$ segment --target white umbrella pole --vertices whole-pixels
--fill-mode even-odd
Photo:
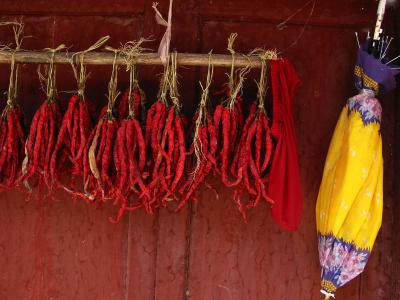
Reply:
[[[379,40],[379,36],[381,27],[385,12],[386,4],[386,0],[380,0],[379,3],[377,13],[377,20],[374,33],[373,40]]]

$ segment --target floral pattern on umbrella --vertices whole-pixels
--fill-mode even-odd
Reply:
[[[321,272],[321,291],[327,299],[334,296],[335,291],[363,272],[369,258],[382,221],[383,201],[383,162],[382,153],[381,124],[382,107],[375,95],[379,93],[386,93],[395,87],[394,77],[397,71],[382,63],[367,53],[364,49],[360,49],[355,74],[355,83],[359,91],[358,95],[350,98],[343,109],[333,135],[327,156],[316,207],[316,214]]]
[[[337,289],[360,274],[364,269],[367,263],[370,253],[368,250],[357,249],[355,244],[347,242],[332,235],[319,235],[319,257],[322,270],[322,279],[332,283]]]

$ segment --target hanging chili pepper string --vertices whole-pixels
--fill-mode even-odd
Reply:
[[[183,118],[180,112],[179,94],[177,88],[177,53],[172,53],[169,57],[161,83],[160,98],[149,111],[149,116],[146,123],[147,128],[151,127],[146,135],[146,140],[151,140],[151,146],[153,161],[149,163],[151,166],[151,179],[149,186],[152,196],[151,204],[153,207],[162,206],[166,206],[168,201],[177,200],[176,192],[182,183],[185,168],[186,156],[186,147],[184,123]],[[168,99],[172,101],[172,106],[168,106]],[[151,112],[154,106],[155,111],[154,116]],[[169,98],[166,96],[169,91]]]
[[[121,125],[117,133],[117,139],[114,149],[114,161],[116,168],[116,192],[114,204],[120,204],[119,210],[115,218],[109,218],[112,223],[118,223],[122,217],[125,211],[133,211],[147,204],[150,197],[149,191],[142,178],[142,172],[145,165],[146,146],[141,127],[139,122],[136,117],[136,113],[134,99],[137,95],[135,89],[137,84],[136,77],[136,66],[134,62],[135,57],[144,49],[140,46],[146,39],[141,39],[136,42],[129,42],[122,48],[121,53],[125,58],[127,68],[126,69],[129,73],[130,82],[128,94],[128,114],[125,119],[121,121]],[[144,194],[145,199],[133,204],[128,200],[132,195],[132,191],[137,194]]]
[[[193,145],[195,157],[195,166],[190,178],[186,180],[180,190],[180,192],[185,195],[177,207],[177,211],[181,209],[193,195],[196,189],[201,183],[205,182],[205,179],[211,170],[215,160],[216,140],[214,126],[206,108],[209,97],[209,91],[212,81],[213,75],[212,52],[209,52],[209,61],[205,87],[200,81],[200,86],[202,90],[202,94],[195,122]]]
[[[39,79],[43,89],[46,94],[46,101],[42,103],[38,111],[35,113],[28,138],[25,147],[25,158],[22,167],[22,175],[20,180],[24,181],[25,185],[30,191],[32,190],[27,180],[37,173],[38,177],[39,190],[44,182],[49,189],[53,188],[50,178],[50,156],[53,150],[55,142],[58,132],[60,116],[60,109],[56,100],[57,95],[56,82],[56,68],[54,64],[55,53],[65,48],[65,45],[61,44],[56,48],[46,48],[45,50],[51,52],[51,58],[48,67],[43,75],[40,70],[40,65],[38,71]]]
[[[255,49],[254,53],[258,54],[261,60],[262,66],[261,65],[260,79],[257,83],[258,89],[258,109],[261,119],[258,125],[258,131],[264,134],[259,133],[258,143],[264,148],[256,147],[256,153],[259,159],[257,166],[258,170],[263,181],[267,181],[267,176],[261,176],[266,170],[270,162],[271,156],[272,156],[273,144],[269,125],[270,121],[267,114],[265,107],[265,102],[266,96],[268,89],[268,61],[278,58],[277,57],[276,51],[273,51],[261,49]],[[261,166],[261,157],[263,151],[264,153],[264,160]],[[265,200],[272,202],[269,198]],[[262,139],[260,142],[260,138]]]
[[[225,89],[225,99],[222,103],[218,105],[214,113],[214,121],[216,129],[217,139],[221,141],[220,154],[217,160],[217,173],[220,173],[223,184],[228,187],[236,186],[241,181],[242,173],[240,170],[237,174],[230,174],[228,168],[228,167],[231,162],[231,158],[234,154],[237,145],[237,141],[243,124],[242,113],[242,99],[238,96],[242,89],[246,74],[250,71],[250,59],[248,66],[240,69],[235,72],[235,57],[236,53],[233,47],[237,34],[231,34],[228,40],[228,50],[231,54],[232,59],[231,66],[231,71],[228,75],[228,90]],[[232,175],[237,177],[233,182],[231,180]]]
[[[197,118],[195,122],[195,127],[193,141],[195,157],[196,157],[196,164],[195,168],[193,172],[193,177],[192,181],[194,181],[199,170],[201,166],[201,160],[204,155],[202,150],[202,146],[200,137],[199,132],[201,130],[201,126],[207,125],[207,119],[208,117],[206,108],[209,97],[209,90],[212,83],[214,68],[212,62],[212,50],[209,54],[209,61],[205,87],[200,81],[199,83],[202,90],[202,94],[199,106]]]
[[[55,49],[48,49],[52,54],[51,59],[51,63],[49,67],[47,79],[47,106],[47,122],[49,129],[47,135],[45,130],[44,142],[47,143],[47,148],[45,154],[45,161],[46,163],[44,169],[44,182],[48,188],[52,189],[53,185],[53,182],[51,182],[50,166],[51,162],[51,156],[54,146],[57,137],[61,114],[59,105],[56,102],[57,95],[56,78],[56,68],[54,64],[55,53],[65,48],[65,45],[61,45]],[[45,123],[45,129],[47,128]]]
[[[146,121],[145,136],[145,141],[150,150],[149,152],[150,156],[147,160],[147,166],[149,175],[148,178],[148,189],[151,194],[151,198],[145,205],[146,209],[148,213],[153,213],[153,209],[160,204],[157,194],[160,194],[160,184],[161,186],[159,169],[163,156],[163,141],[167,138],[163,136],[167,134],[166,125],[167,115],[169,115],[168,110],[167,94],[169,89],[170,65],[170,57],[168,57],[167,64],[164,65],[164,70],[160,84],[160,89],[158,95],[158,99],[149,110]],[[143,197],[144,193],[140,196]]]
[[[16,101],[18,88],[18,73],[19,67],[15,60],[15,55],[21,48],[22,42],[24,38],[23,33],[24,26],[22,24],[14,22],[2,22],[0,25],[12,25],[14,34],[15,44],[15,49],[11,49],[11,58],[9,84],[7,95],[7,101],[6,106],[1,114],[0,127],[0,149],[2,149],[0,156],[0,189],[4,190],[9,189],[15,186],[17,180],[20,175],[20,167],[24,151],[25,137],[22,128],[22,113]]]
[[[83,194],[77,190],[76,183],[76,178],[83,175],[83,159],[85,146],[91,130],[91,124],[88,106],[88,102],[85,96],[85,87],[88,76],[84,60],[85,55],[89,52],[99,48],[109,39],[109,36],[104,36],[97,41],[87,49],[83,51],[75,53],[71,58],[70,62],[77,84],[77,89],[76,94],[71,97],[68,106],[67,110],[64,115],[62,120],[60,129],[55,147],[51,157],[51,179],[57,186],[62,188],[75,196]],[[68,177],[68,182],[62,183],[59,177],[65,171],[72,175]]]
[[[235,188],[234,197],[235,202],[243,216],[246,220],[246,209],[256,206],[261,198],[263,198],[270,203],[274,202],[267,196],[265,184],[268,180],[267,166],[269,165],[272,152],[273,143],[270,135],[269,122],[265,107],[265,102],[268,86],[268,68],[267,61],[277,55],[274,51],[266,51],[262,49],[255,49],[249,54],[250,56],[257,55],[261,60],[261,64],[260,79],[256,83],[258,87],[257,98],[257,104],[252,104],[249,115],[244,126],[236,152],[233,165],[231,168],[232,173],[237,174],[242,173],[241,179]],[[245,188],[249,194],[252,200],[246,205],[241,202],[240,195]],[[261,158],[264,152],[264,162]]]
[[[170,56],[170,66],[169,95],[172,102],[172,107],[170,108],[171,118],[171,122],[167,123],[166,134],[166,144],[169,146],[164,145],[166,165],[165,172],[165,182],[164,186],[166,187],[167,193],[163,200],[167,200],[170,195],[174,197],[172,189],[173,191],[183,174],[183,170],[185,157],[182,153],[182,142],[185,146],[184,137],[182,136],[183,128],[180,117],[180,108],[178,86],[177,63],[177,53],[173,52]],[[179,157],[176,161],[173,156],[173,149],[177,146],[179,151]],[[178,171],[174,177],[173,175],[173,171]],[[175,166],[176,170],[172,170]],[[176,145],[175,138],[177,141],[177,145]]]
[[[119,50],[108,47],[105,49],[114,52],[114,57],[111,76],[108,86],[108,103],[104,110],[103,108],[104,114],[100,116],[100,120],[92,131],[91,137],[88,142],[88,150],[87,155],[85,152],[85,164],[88,164],[91,172],[86,174],[86,178],[84,178],[85,186],[86,190],[85,194],[89,194],[89,198],[92,199],[100,198],[104,201],[112,197],[115,190],[113,182],[114,171],[113,162],[113,152],[118,126],[117,120],[113,117],[113,109],[115,101],[119,94],[117,87],[118,73],[119,67],[116,63]]]
[[[177,77],[177,54],[175,51],[172,55],[171,64],[171,80],[170,95],[174,105],[174,121],[173,125],[170,129],[169,135],[172,136],[170,144],[167,146],[170,148],[174,147],[175,143],[174,140],[176,140],[178,146],[179,152],[179,156],[177,160],[173,156],[171,150],[168,159],[171,165],[170,167],[175,167],[174,174],[167,174],[170,184],[170,193],[172,193],[173,198],[176,199],[175,192],[183,182],[183,177],[185,169],[186,159],[186,144],[184,128],[184,123],[183,118],[180,111],[180,103],[178,97],[179,95],[177,86],[178,84]]]

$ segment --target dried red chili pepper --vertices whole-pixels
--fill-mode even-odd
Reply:
[[[83,159],[84,149],[91,130],[90,116],[87,105],[88,100],[75,95],[70,98],[69,104],[62,120],[60,129],[51,159],[50,171],[51,175],[51,180],[61,187],[72,194],[76,193],[80,193],[75,185],[76,178],[83,175]],[[67,176],[67,182],[61,182],[60,178],[64,172],[73,176]]]
[[[34,121],[31,126],[30,131],[26,145],[26,154],[23,165],[23,173],[18,181],[25,181],[28,188],[27,180],[36,174],[38,177],[39,184],[44,183],[51,189],[53,185],[50,179],[51,178],[50,165],[50,154],[53,150],[55,146],[55,140],[58,134],[59,122],[56,118],[59,111],[59,107],[57,103],[53,101],[45,101],[35,114]]]
[[[112,72],[108,92],[108,102],[107,107],[103,109],[104,114],[100,118],[92,132],[88,141],[88,149],[85,153],[84,173],[85,193],[90,200],[99,199],[105,201],[114,197],[115,191],[115,174],[114,155],[113,151],[115,147],[115,143],[117,136],[118,122],[113,114],[114,104],[118,96],[117,87],[118,67],[116,63],[118,50],[107,48],[114,52],[114,58]],[[91,172],[88,173],[87,166],[89,166]]]
[[[268,203],[274,203],[267,195],[265,183],[268,183],[268,168],[273,149],[273,144],[270,134],[269,123],[264,104],[266,92],[266,71],[264,63],[262,69],[260,82],[258,82],[259,89],[258,100],[258,108],[254,104],[250,108],[250,113],[247,119],[235,154],[234,163],[231,167],[231,173],[236,174],[242,173],[242,180],[239,185],[235,188],[234,196],[234,200],[245,219],[246,213],[246,209],[256,206],[261,198],[265,199]],[[241,201],[241,194],[246,190],[250,196],[250,200],[245,206]]]
[[[206,178],[214,166],[216,169],[216,154],[218,147],[218,130],[214,122],[216,121],[219,127],[221,117],[223,117],[223,107],[218,105],[213,116],[211,116],[207,111],[207,102],[209,99],[209,90],[212,80],[213,68],[211,62],[211,54],[210,54],[207,78],[207,82],[204,88],[202,86],[203,91],[198,110],[194,116],[194,134],[192,148],[195,155],[195,160],[194,167],[191,173],[192,176],[182,182],[178,190],[184,196],[175,210],[180,210],[187,202],[190,198],[195,199],[194,193],[199,186],[204,183]]]
[[[131,116],[122,121],[120,128],[118,129],[117,140],[114,150],[114,155],[119,158],[115,160],[119,165],[119,167],[116,166],[116,200],[114,204],[120,203],[120,208],[116,218],[111,221],[118,222],[122,217],[124,211],[137,209],[144,205],[143,201],[148,201],[149,197],[148,191],[141,177],[141,172],[144,168],[145,156],[146,151],[145,146],[144,139],[139,122]],[[138,194],[144,193],[146,199],[133,205],[129,204],[128,200],[132,195],[133,191]]]
[[[0,189],[9,189],[15,186],[18,178],[21,174],[21,165],[24,153],[25,140],[21,124],[22,123],[21,119],[22,115],[19,106],[9,103],[3,111],[1,115],[0,126],[0,149],[2,149],[0,156]]]

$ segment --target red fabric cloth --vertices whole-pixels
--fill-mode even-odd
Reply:
[[[276,142],[276,147],[272,162],[268,191],[268,196],[275,202],[272,207],[272,213],[274,221],[279,225],[288,230],[293,231],[297,229],[300,223],[303,209],[303,199],[299,169],[296,140],[295,129],[292,113],[292,100],[299,83],[299,79],[293,67],[286,59],[271,61],[271,79],[273,103],[273,113],[272,134]]]

